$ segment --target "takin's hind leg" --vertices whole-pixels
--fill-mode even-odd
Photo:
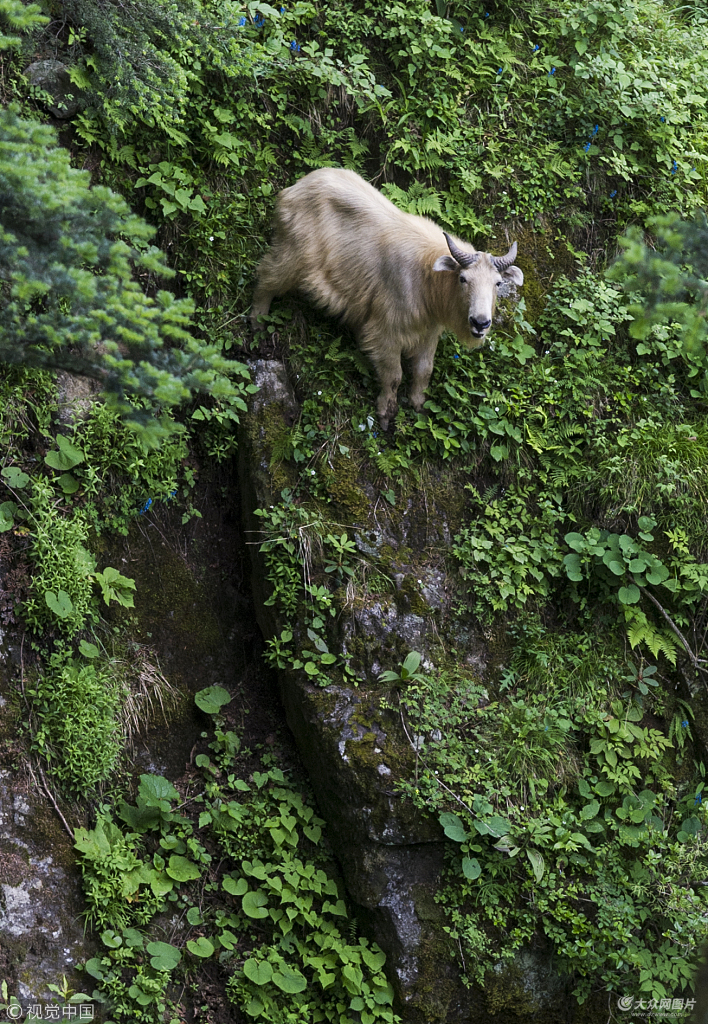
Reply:
[[[410,392],[410,400],[414,410],[418,413],[422,412],[425,399],[425,394],[432,374],[434,363],[434,358],[439,338],[435,336],[422,347],[413,353],[410,358],[412,380]]]
[[[381,386],[381,390],[376,403],[377,412],[382,430],[388,430],[390,422],[395,416],[398,408],[397,393],[402,377],[400,350],[388,348],[388,343],[384,341],[379,343],[377,348],[374,339],[368,338],[362,346],[374,365]]]

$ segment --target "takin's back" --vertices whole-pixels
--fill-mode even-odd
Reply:
[[[276,204],[274,237],[271,250],[259,269],[259,291],[282,294],[297,287],[333,315],[339,315],[356,331],[372,320],[400,336],[428,329],[441,319],[438,308],[447,275],[434,274],[432,267],[439,256],[448,251],[443,231],[430,220],[402,212],[356,173],[345,169],[324,168],[311,173],[281,193]]]

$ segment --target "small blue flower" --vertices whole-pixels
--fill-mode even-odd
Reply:
[[[490,17],[490,16],[489,12],[485,12],[485,16],[484,14],[485,19]]]
[[[689,724],[688,720],[685,720],[681,722],[681,726],[684,728],[688,728]]]
[[[665,122],[665,117],[663,116],[661,116],[660,120],[661,122]]]
[[[696,795],[694,802],[694,806],[702,804],[702,796],[700,793]]]
[[[153,498],[148,498],[146,502],[141,506],[139,510],[139,514],[145,514],[150,508],[153,503]]]
[[[591,148],[591,144],[589,141],[583,148],[586,153],[589,152],[590,146]]]
[[[673,161],[671,172],[673,176],[676,173],[677,169],[677,163],[675,159]]]
[[[550,72],[549,73],[550,77],[551,76],[555,75],[556,69],[555,67],[552,67]]]
[[[242,27],[246,25],[246,19],[245,17],[241,17],[238,23],[239,27]]]
[[[279,10],[281,14],[283,14],[285,10],[285,9],[282,5]]]
[[[263,27],[265,23],[265,19],[262,15],[258,15],[254,20],[255,26],[259,28]]]
[[[298,44],[296,40],[292,40],[290,45],[290,49],[295,53],[299,53],[301,49],[300,45]]]
[[[459,354],[455,354],[454,357],[455,360],[458,360],[459,358]]]
[[[535,44],[532,52],[536,52],[540,49],[540,45],[539,44]]]
[[[464,33],[465,30],[463,26],[460,26],[460,32],[463,33]]]
[[[610,194],[610,198],[614,198],[617,194],[617,190],[613,190]]]
[[[501,75],[503,71],[503,68],[501,67],[499,67],[497,71],[497,75]]]
[[[596,125],[591,133],[591,138],[596,135],[599,131],[599,125]]]

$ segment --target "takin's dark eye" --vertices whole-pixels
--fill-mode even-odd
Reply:
[[[461,274],[459,278],[460,282],[461,283],[463,284],[467,283],[467,278],[463,275],[465,274]]]

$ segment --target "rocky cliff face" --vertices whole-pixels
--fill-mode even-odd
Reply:
[[[354,678],[334,673],[331,685],[319,686],[303,669],[280,668],[280,689],[287,717],[312,783],[359,920],[387,953],[398,997],[398,1011],[408,1024],[487,1020],[492,1009],[483,994],[462,987],[451,942],[443,928],[443,910],[434,898],[440,885],[444,851],[443,832],[435,819],[421,814],[397,792],[396,783],[414,774],[415,741],[407,732],[393,690],[379,681],[380,671],[398,666],[412,649],[421,653],[428,668],[450,640],[452,584],[446,573],[443,552],[460,519],[461,501],[454,478],[442,475],[426,493],[412,494],[394,515],[376,508],[373,489],[365,479],[348,482],[371,500],[359,502],[360,515],[349,529],[363,558],[379,568],[383,562],[391,588],[384,594],[362,593],[352,586],[338,595],[338,613],[327,634],[330,651],[347,656],[354,669]],[[282,362],[261,359],[251,367],[258,388],[240,432],[240,472],[246,530],[249,534],[257,615],[265,638],[277,637],[285,627],[304,637],[307,627],[301,618],[285,617],[269,600],[266,564],[257,542],[262,524],[252,511],[272,507],[281,500],[280,488],[291,484],[286,468],[272,464],[272,440],[281,428],[297,422],[299,409]],[[533,1011],[548,1003],[552,989],[541,960],[530,952],[530,963],[514,969],[518,1008]],[[483,673],[487,656],[484,638],[455,636],[459,657]],[[504,988],[513,984],[508,976],[500,979]]]

